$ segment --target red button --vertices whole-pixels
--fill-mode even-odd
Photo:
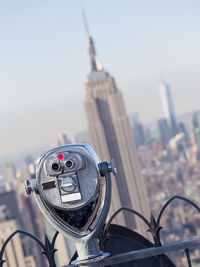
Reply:
[[[58,158],[59,160],[63,160],[64,158],[64,154],[60,153],[59,155],[58,153]]]

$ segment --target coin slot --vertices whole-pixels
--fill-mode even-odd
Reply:
[[[49,181],[51,182],[47,182],[42,184],[43,188],[43,190],[46,190],[51,189],[56,187],[55,181]]]

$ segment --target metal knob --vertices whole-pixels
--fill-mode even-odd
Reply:
[[[115,176],[117,174],[117,170],[116,165],[114,159],[111,159],[110,163],[108,163],[108,168],[109,172],[112,172]]]
[[[25,190],[28,196],[29,195],[30,195],[32,191],[31,184],[28,180],[25,180],[24,184],[25,186]]]

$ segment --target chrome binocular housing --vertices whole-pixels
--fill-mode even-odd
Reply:
[[[104,223],[109,209],[110,203],[111,188],[109,171],[115,172],[115,168],[113,162],[108,164],[107,162],[101,163],[98,157],[92,148],[88,145],[84,144],[78,145],[69,145],[56,148],[45,153],[38,159],[36,169],[36,178],[25,182],[25,186],[27,194],[33,193],[37,203],[46,218],[53,226],[57,230],[73,241],[79,239],[90,236],[95,235]]]

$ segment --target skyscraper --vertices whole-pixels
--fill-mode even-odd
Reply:
[[[194,114],[193,119],[193,124],[194,128],[200,128],[200,111],[196,111]]]
[[[177,124],[175,111],[173,101],[171,92],[170,87],[167,83],[163,83],[159,88],[161,97],[161,100],[164,112],[164,115],[168,122],[168,124],[170,127],[171,133],[171,137],[175,136],[177,133]]]
[[[87,115],[89,132],[91,143],[102,161],[110,161],[111,157],[115,159],[117,165],[118,175],[112,179],[112,200],[110,214],[111,214],[122,206],[130,207],[142,213],[143,215],[148,217],[149,205],[145,185],[141,172],[135,145],[131,128],[121,93],[118,89],[114,78],[106,71],[103,68],[99,62],[96,54],[93,40],[88,34],[87,41],[90,58],[90,70],[85,83],[85,106]],[[116,222],[127,226],[131,228],[136,228],[145,235],[147,228],[143,226],[140,220],[136,218],[134,219],[132,215],[124,213]]]
[[[139,115],[137,113],[133,113],[135,114],[132,114],[131,119],[132,123],[133,133],[136,145],[138,147],[146,144],[145,134],[143,125],[142,125],[139,120]]]
[[[66,134],[62,134],[58,137],[57,141],[57,145],[59,146],[63,146],[69,144],[71,144],[71,140],[68,138]]]
[[[164,119],[160,119],[158,122],[158,126],[160,133],[160,137],[164,144],[167,144],[170,138],[170,130],[168,126],[168,123],[166,118],[162,118]]]
[[[18,267],[18,266],[25,267],[24,255],[22,246],[22,242],[19,236],[17,234],[16,237],[12,239],[11,240],[8,244],[6,248],[5,253],[3,258],[6,260],[7,266]],[[8,237],[10,235],[17,229],[17,225],[15,219],[11,217],[11,214],[7,215],[6,207],[1,206],[0,209],[0,246],[1,248]]]
[[[90,143],[89,136],[87,131],[82,131],[84,132],[80,132],[75,135],[74,140],[75,143]]]
[[[14,232],[17,229],[22,229],[23,224],[22,222],[22,218],[20,215],[15,191],[11,191],[7,192],[2,192],[0,195],[0,249],[10,234]],[[16,267],[20,266],[23,267],[28,266],[32,267],[36,266],[36,262],[33,257],[33,253],[27,255],[26,251],[27,247],[27,239],[25,236],[22,240],[18,234],[12,239],[10,240],[6,249],[3,257],[6,261],[5,266],[9,266]],[[26,216],[26,213],[22,215]],[[45,264],[41,266],[46,266]],[[25,257],[28,256],[28,258]]]
[[[200,146],[200,111],[196,111],[194,114],[193,119],[193,127],[195,139],[198,146],[199,148]]]

